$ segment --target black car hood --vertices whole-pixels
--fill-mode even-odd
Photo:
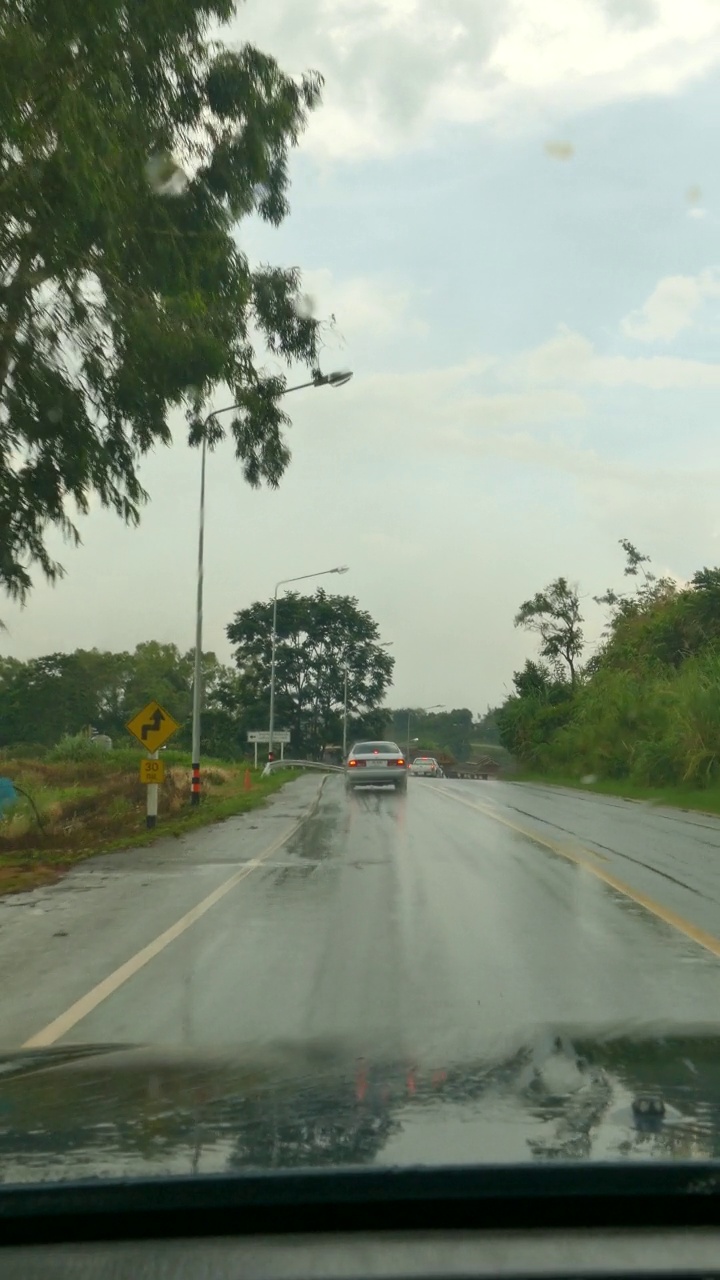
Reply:
[[[714,1029],[624,1031],[553,1027],[535,1030],[477,1060],[445,1063],[402,1054],[375,1059],[357,1054],[351,1045],[325,1042],[266,1046],[255,1052],[235,1048],[211,1050],[84,1045],[0,1054],[0,1167],[4,1183],[81,1178],[230,1172],[245,1169],[363,1165],[474,1164],[550,1159],[713,1158],[720,1157],[720,1034]]]

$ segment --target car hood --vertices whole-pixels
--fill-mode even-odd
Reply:
[[[431,1061],[410,1053],[360,1057],[351,1044],[324,1042],[265,1046],[261,1050],[152,1048],[146,1046],[82,1045],[0,1054],[0,1159],[4,1183],[84,1178],[233,1172],[243,1169],[353,1165],[479,1164],[549,1159],[712,1158],[720,1157],[720,1034],[714,1029],[632,1031],[545,1027],[469,1061]]]

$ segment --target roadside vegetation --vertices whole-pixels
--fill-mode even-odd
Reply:
[[[514,692],[495,713],[502,743],[529,776],[543,777],[639,798],[649,798],[720,811],[720,568],[700,568],[686,585],[652,574],[648,560],[625,538],[621,542],[626,558],[624,573],[632,588],[621,593],[611,589],[593,598],[608,610],[605,634],[595,654],[586,656],[579,590],[561,578],[521,606],[514,622],[537,633],[540,653],[513,676]]]
[[[138,644],[132,652],[89,649],[52,653],[26,660],[0,655],[0,747],[16,752],[18,743],[33,755],[54,750],[64,736],[95,730],[111,738],[115,750],[130,742],[125,725],[140,709],[155,698],[180,725],[172,745],[186,751],[191,747],[194,650],[183,652],[174,644],[151,640]],[[320,758],[326,744],[341,742],[346,672],[350,735],[382,734],[385,717],[380,705],[392,679],[394,660],[380,642],[378,625],[353,596],[331,595],[321,589],[310,595],[286,592],[278,601],[275,724],[291,733],[291,753],[298,758]],[[272,604],[262,600],[235,614],[225,631],[233,647],[233,665],[221,663],[213,652],[203,652],[203,754],[238,762],[248,755],[247,731],[267,728],[270,663],[267,640],[272,628]]]
[[[139,763],[143,753],[130,749],[102,753],[86,739],[67,739],[41,759],[24,754],[0,753],[0,776],[10,778],[19,792],[17,800],[3,807],[0,816],[0,893],[16,892],[54,881],[78,862],[96,853],[147,844],[165,836],[178,836],[206,824],[240,814],[261,804],[296,774],[285,770],[265,779],[242,763],[208,759],[203,765],[203,799],[199,808],[190,807],[190,757],[180,752],[164,751],[165,781],[159,788],[158,826],[150,833],[145,824],[146,788],[139,780]]]

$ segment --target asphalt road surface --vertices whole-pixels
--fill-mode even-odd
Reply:
[[[714,1022],[720,1013],[720,819],[579,793],[521,784],[411,779],[406,797],[378,790],[345,795],[341,777],[309,775],[283,789],[264,810],[149,849],[93,858],[55,887],[0,901],[0,1025],[2,1046],[114,1042],[197,1046],[265,1043],[317,1037],[351,1040],[360,1053],[404,1053],[437,1059],[470,1055],[533,1024],[578,1023],[596,1026]]]

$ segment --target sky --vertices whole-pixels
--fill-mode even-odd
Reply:
[[[374,617],[397,662],[390,704],[466,706],[478,713],[501,700],[536,641],[512,625],[519,604],[559,574],[580,585],[590,653],[604,621],[591,596],[623,583],[620,538],[630,538],[661,572],[686,580],[699,566],[720,564],[720,174],[718,170],[720,7],[716,0],[323,0],[247,0],[224,35],[228,43],[255,42],[292,74],[313,67],[325,76],[324,99],[292,159],[291,215],[278,230],[252,220],[238,225],[237,239],[251,260],[299,266],[314,315],[337,320],[326,333],[322,368],[354,371],[346,387],[302,390],[288,400],[292,462],[278,491],[249,490],[227,444],[208,461],[204,647],[230,659],[224,628],[237,610],[271,595],[277,581],[346,563],[348,574],[317,583],[353,596]],[[81,548],[50,542],[67,571],[53,588],[38,579],[26,608],[4,603],[5,651],[19,657],[83,647],[126,648],[149,638],[193,646],[199,458],[185,446],[179,417],[175,445],[148,458],[140,475],[152,498],[136,531],[96,508],[81,523]]]

